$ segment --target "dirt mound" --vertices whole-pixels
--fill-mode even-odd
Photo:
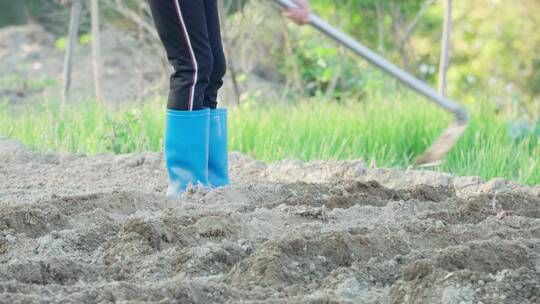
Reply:
[[[27,25],[9,27],[0,29],[0,60],[2,64],[0,68],[0,100],[6,100],[14,104],[18,104],[26,102],[43,102],[44,97],[48,100],[54,100],[59,98],[62,79],[62,72],[64,56],[64,50],[59,47],[58,39],[37,25]],[[115,28],[106,28],[102,33],[101,39],[102,53],[103,79],[102,83],[104,100],[115,102],[132,102],[141,97],[146,98],[153,98],[158,93],[162,93],[166,87],[167,72],[164,65],[161,61],[161,49],[155,50],[148,45],[141,47],[135,37]],[[73,62],[72,85],[69,96],[76,101],[83,101],[94,97],[94,88],[91,57],[91,47],[89,43],[78,44],[75,52]],[[145,55],[141,63],[141,54]]]
[[[540,187],[532,188],[501,180],[485,182],[475,177],[455,177],[437,172],[368,168],[360,161],[303,163],[294,161],[265,164],[236,153],[231,154],[232,187],[186,194],[179,199],[165,199],[166,177],[162,156],[156,153],[94,156],[32,153],[16,142],[0,139],[0,303],[239,303],[540,303]]]
[[[62,47],[65,43],[61,37],[56,37],[37,25],[25,25],[0,28],[0,98],[0,102],[6,101],[11,104],[40,103],[44,100],[55,101],[60,100],[64,54]],[[108,26],[101,30],[102,96],[104,101],[115,103],[132,103],[142,100],[149,100],[166,95],[169,83],[168,79],[170,71],[163,48],[157,39],[153,39],[141,46],[137,36],[127,29]],[[78,44],[74,54],[70,99],[76,102],[81,102],[95,98],[90,43],[86,42]],[[264,100],[276,100],[282,97],[277,93],[283,85],[262,77],[256,70],[243,70],[243,74],[249,75],[242,85],[242,90],[252,92]],[[220,92],[220,99],[226,103],[235,103],[236,96],[231,81],[226,81]],[[253,53],[248,58],[253,61]],[[66,33],[68,21],[66,18]],[[254,66],[252,62],[247,66]]]

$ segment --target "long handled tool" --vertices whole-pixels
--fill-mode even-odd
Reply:
[[[441,95],[429,86],[397,66],[337,29],[312,13],[309,17],[309,24],[315,28],[351,50],[358,55],[397,79],[404,84],[426,97],[437,105],[452,113],[455,117],[455,121],[447,127],[447,128],[432,146],[420,156],[416,159],[415,164],[421,166],[431,166],[440,164],[451,149],[456,143],[466,129],[468,124],[468,114],[466,110],[453,101]],[[296,4],[290,0],[274,0],[276,3],[285,8],[297,8]]]

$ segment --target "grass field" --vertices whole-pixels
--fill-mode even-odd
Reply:
[[[230,109],[229,131],[230,149],[246,153],[260,160],[271,161],[287,158],[306,160],[327,159],[351,159],[362,158],[369,162],[375,160],[378,166],[406,167],[429,146],[450,121],[451,117],[423,101],[404,95],[393,98],[377,98],[359,103],[332,103],[311,99],[292,105],[259,105],[248,103]],[[164,101],[154,101],[149,103],[121,108],[89,102],[68,106],[63,112],[57,103],[46,103],[36,106],[15,109],[7,105],[0,107],[0,135],[18,139],[33,149],[94,154],[104,152],[122,153],[161,150],[164,121]],[[529,184],[540,184],[540,140],[534,130],[514,134],[510,132],[511,116],[486,103],[470,107],[472,119],[469,129],[442,166],[438,170],[447,171],[457,175],[479,175],[485,179],[501,177]]]

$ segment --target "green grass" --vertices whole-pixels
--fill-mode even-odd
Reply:
[[[313,99],[292,105],[260,105],[245,103],[239,107],[230,109],[229,134],[231,150],[241,151],[261,160],[272,161],[287,158],[306,160],[325,159],[351,159],[362,158],[368,161],[376,160],[378,166],[390,166],[407,167],[417,155],[426,149],[447,125],[451,118],[436,108],[411,96],[399,95],[394,98],[372,98],[361,103],[331,103]],[[92,102],[69,106],[63,113],[57,103],[50,103],[19,109],[5,105],[0,108],[0,135],[17,138],[30,147],[36,149],[94,154],[104,152],[120,153],[161,150],[164,121],[164,101],[157,101],[121,109]],[[449,155],[446,162],[438,169],[458,175],[478,175],[484,178],[502,177],[529,184],[540,184],[540,141],[536,134],[527,134],[519,139],[512,139],[508,130],[512,117],[485,102],[470,108],[472,119],[469,129]]]

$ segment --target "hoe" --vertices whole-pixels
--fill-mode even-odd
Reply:
[[[454,115],[455,119],[429,149],[427,150],[414,161],[417,166],[435,166],[441,164],[448,153],[456,143],[468,126],[468,115],[467,111],[455,102],[443,96],[437,92],[428,85],[387,60],[383,57],[337,29],[312,13],[309,17],[309,24],[315,28],[351,50],[358,55],[387,73],[436,104]],[[273,1],[285,8],[293,8],[297,7],[295,3],[290,0],[275,0]]]

